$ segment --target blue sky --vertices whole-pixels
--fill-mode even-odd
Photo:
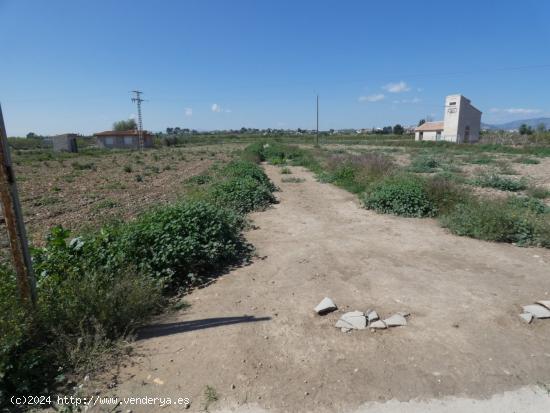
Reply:
[[[251,127],[294,128],[315,128],[315,93],[320,93],[320,128],[372,127],[398,123],[413,124],[427,115],[437,120],[443,116],[444,95],[462,92],[484,113],[482,121],[492,123],[550,115],[550,29],[550,2],[536,1],[379,1],[219,0],[139,1],[135,0],[53,1],[0,0],[0,31],[2,58],[0,69],[0,96],[8,135],[23,135],[30,131],[46,134],[69,132],[89,133],[109,129],[114,121],[136,115],[129,91],[138,88],[144,91],[144,128],[155,131],[171,126],[207,129]]]

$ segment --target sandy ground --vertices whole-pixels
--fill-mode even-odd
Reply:
[[[406,219],[376,214],[360,208],[354,196],[332,185],[317,183],[309,172],[295,166],[293,176],[306,179],[301,183],[282,183],[278,167],[265,166],[269,175],[281,188],[279,205],[251,216],[257,228],[247,233],[247,238],[256,246],[258,257],[251,265],[233,270],[213,284],[188,296],[190,309],[164,316],[143,331],[136,345],[136,356],[109,377],[115,388],[101,392],[122,397],[190,397],[192,411],[354,412],[473,412],[495,410],[502,412],[550,411],[550,320],[538,320],[529,326],[518,318],[522,305],[550,297],[550,251],[484,242],[450,235],[433,220]],[[362,331],[343,333],[333,325],[343,311],[375,309],[384,317],[403,310],[412,313],[407,326],[378,332]],[[312,308],[327,295],[340,307],[337,312],[321,317]],[[136,406],[118,408],[121,412],[182,411],[182,406]],[[209,403],[205,396],[206,385],[216,390],[219,400]],[[111,411],[112,407],[95,408],[99,411]]]

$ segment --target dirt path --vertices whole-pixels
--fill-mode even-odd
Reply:
[[[134,363],[121,369],[114,394],[121,396],[191,397],[190,412],[205,409],[205,386],[212,386],[220,397],[208,409],[231,411],[239,406],[243,411],[267,410],[285,412],[366,411],[404,411],[390,404],[415,399],[425,400],[450,396],[481,398],[531,385],[533,390],[520,389],[517,395],[531,394],[532,407],[550,403],[547,393],[535,389],[550,383],[550,320],[527,325],[519,319],[520,306],[541,299],[550,299],[550,251],[484,242],[448,234],[432,220],[406,219],[375,214],[359,207],[354,196],[333,186],[316,182],[311,174],[301,168],[293,168],[294,176],[306,179],[301,183],[282,183],[278,167],[266,166],[268,174],[281,189],[279,205],[251,217],[258,228],[249,232],[246,237],[256,246],[259,257],[253,264],[231,272],[212,285],[187,296],[191,308],[162,319],[144,333],[146,338],[138,341]],[[408,326],[380,332],[360,331],[345,334],[332,326],[344,310],[375,308],[384,316],[401,310],[412,312]],[[341,310],[321,318],[311,310],[325,296],[330,296]],[[132,406],[131,411],[181,411],[181,406],[160,408]],[[505,400],[504,406],[512,406],[503,395],[494,400]],[[394,400],[384,405],[371,403]],[[509,396],[518,401],[524,396]]]

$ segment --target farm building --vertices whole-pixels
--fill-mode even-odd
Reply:
[[[457,143],[469,143],[478,141],[479,139],[482,112],[480,111],[471,104],[470,100],[459,94],[446,96],[444,121],[432,122],[426,122],[415,129],[415,140],[420,141],[447,141]]]
[[[97,140],[98,145],[100,148],[113,149],[139,149],[139,132],[136,130],[129,130],[125,131],[106,131],[94,134]],[[153,135],[146,131],[143,131],[143,143],[145,148],[152,147],[153,145]]]
[[[77,153],[78,149],[76,140],[78,136],[77,134],[69,133],[53,136],[51,139],[53,145],[53,149],[55,152],[59,152],[63,151]]]

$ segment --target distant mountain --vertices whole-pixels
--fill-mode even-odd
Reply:
[[[550,130],[550,118],[547,117],[543,118],[538,118],[518,120],[505,123],[501,124],[494,125],[482,123],[482,129],[498,130],[502,129],[503,130],[513,130],[511,129],[517,130],[523,124],[536,128],[541,123],[545,124],[546,128]]]

